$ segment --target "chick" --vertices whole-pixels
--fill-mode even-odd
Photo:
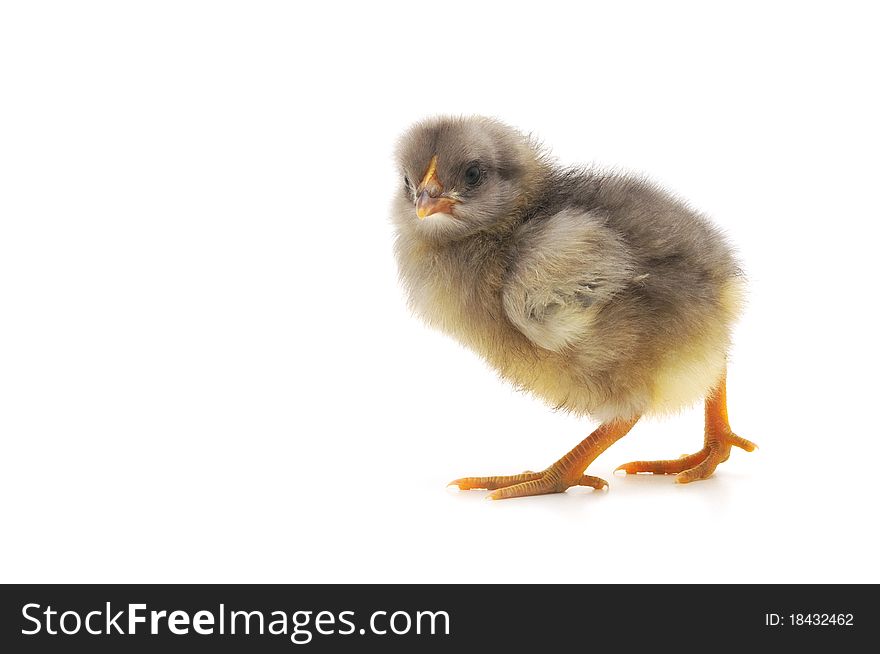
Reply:
[[[629,431],[642,415],[668,413],[705,398],[705,444],[699,452],[673,460],[631,462],[617,468],[628,473],[674,474],[681,484],[709,477],[735,446],[752,452],[756,445],[732,433],[726,409],[726,361],[732,326],[740,310],[744,278],[722,233],[694,210],[651,183],[632,176],[557,166],[529,137],[498,121],[482,117],[438,117],[415,124],[400,140],[397,151],[401,182],[392,207],[398,268],[411,308],[431,326],[446,332],[483,357],[505,380],[544,399],[551,406],[600,420],[600,426],[570,452],[544,470],[507,476],[467,477],[450,482],[462,489],[489,489],[491,500],[558,492],[573,486],[607,487],[606,481],[584,473],[590,462]]]

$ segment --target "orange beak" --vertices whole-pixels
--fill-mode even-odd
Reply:
[[[420,220],[437,213],[451,214],[455,200],[443,195],[443,186],[436,174],[437,156],[431,158],[428,169],[418,187],[416,191],[417,198],[416,203],[416,213]]]

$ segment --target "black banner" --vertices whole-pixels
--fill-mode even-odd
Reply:
[[[370,651],[395,652],[452,651],[452,647],[511,647],[515,651],[615,647],[625,651],[678,644],[700,650],[743,645],[834,646],[852,652],[856,642],[870,642],[879,635],[877,586],[833,585],[342,585],[8,585],[2,587],[0,652],[87,651],[91,652],[152,651],[319,652]]]

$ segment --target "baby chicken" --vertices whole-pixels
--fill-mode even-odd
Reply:
[[[504,476],[460,478],[451,483],[462,489],[489,489],[491,500],[559,492],[576,485],[603,489],[606,481],[583,473],[595,458],[632,428],[642,415],[669,412],[705,398],[705,444],[699,452],[673,460],[631,462],[617,468],[628,473],[677,474],[676,481],[685,483],[709,477],[735,446],[752,452],[756,445],[734,434],[728,422],[725,382],[731,328],[740,310],[743,282],[741,271],[721,232],[685,204],[654,185],[632,176],[556,166],[531,139],[497,120],[480,117],[441,117],[417,123],[401,138],[397,152],[402,181],[394,202],[395,248],[401,279],[412,309],[426,321],[480,354],[502,377],[556,407],[601,420],[600,426],[567,454],[543,471]]]

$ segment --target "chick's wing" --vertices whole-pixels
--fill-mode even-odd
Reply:
[[[598,311],[633,280],[633,260],[626,244],[616,232],[607,226],[601,214],[569,209],[545,218],[536,218],[524,224],[517,233],[514,254],[503,287],[503,307],[508,318],[527,338],[541,347],[558,353],[587,336]]]

